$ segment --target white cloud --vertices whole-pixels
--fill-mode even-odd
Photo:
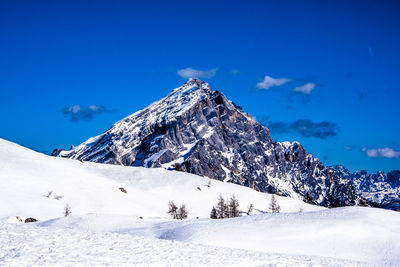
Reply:
[[[177,74],[183,78],[211,78],[215,76],[217,71],[217,68],[212,69],[208,70],[197,70],[190,67],[188,68],[182,69],[177,71]]]
[[[310,94],[310,92],[317,86],[313,83],[308,83],[306,84],[301,86],[295,87],[293,91],[305,94]]]
[[[369,149],[363,148],[362,151],[366,152],[367,156],[370,157],[376,158],[379,157],[392,158],[396,158],[400,157],[400,151],[395,151],[394,149],[386,147],[386,148]]]
[[[270,88],[271,87],[284,85],[286,83],[290,81],[290,79],[286,78],[273,78],[269,76],[265,76],[263,81],[258,83],[257,83],[256,87],[259,89],[264,89],[266,90]]]

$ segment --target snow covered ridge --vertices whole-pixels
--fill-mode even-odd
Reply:
[[[150,168],[161,167],[168,169],[175,169],[219,180],[247,186],[262,192],[276,193],[327,207],[354,205],[358,202],[358,197],[350,181],[339,177],[331,170],[325,167],[318,159],[307,153],[299,142],[276,142],[271,139],[268,129],[255,121],[238,106],[228,99],[220,92],[211,90],[208,84],[197,79],[189,79],[184,85],[172,91],[169,95],[146,108],[131,115],[114,124],[111,128],[102,134],[92,138],[69,151],[56,150],[52,155],[80,160],[129,166],[141,166]]]
[[[240,185],[213,180],[188,173],[152,168],[118,166],[53,157],[38,153],[0,138],[0,221],[0,266],[198,266],[266,266],[270,265],[285,266],[397,266],[400,260],[400,213],[387,210],[364,207],[351,207],[328,209],[287,197],[275,196],[281,208],[281,213],[266,213],[271,196]],[[243,217],[217,220],[209,219],[211,209],[220,194],[225,197],[234,194],[239,201]],[[188,220],[172,220],[167,213],[168,201],[186,205],[189,215]],[[24,224],[15,217],[23,219],[34,217],[38,222]],[[249,204],[254,204],[254,216],[244,214]],[[71,215],[63,218],[65,205],[70,205]]]
[[[353,173],[351,173],[344,167],[340,165],[335,166],[329,167],[336,172],[341,178],[350,180],[353,184],[353,185],[361,199],[361,201],[371,206],[400,211],[400,170],[394,170],[387,173],[379,171],[375,174],[368,173],[364,170]]]

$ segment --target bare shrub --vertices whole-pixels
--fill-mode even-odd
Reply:
[[[64,216],[66,217],[70,215],[71,213],[71,208],[67,202],[64,208]]]
[[[177,219],[177,214],[178,208],[171,200],[168,205],[168,214],[170,214],[173,219]]]
[[[188,215],[188,212],[184,203],[178,210],[178,218],[176,219],[184,220],[182,219],[187,219]]]
[[[248,207],[247,211],[247,215],[249,215],[253,212],[254,208],[253,204],[250,204]]]
[[[275,195],[272,195],[271,198],[269,206],[270,211],[274,213],[279,213],[280,211],[280,206],[279,206],[275,197]]]

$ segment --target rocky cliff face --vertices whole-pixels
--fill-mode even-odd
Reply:
[[[184,171],[211,178],[244,185],[260,191],[277,193],[328,207],[354,205],[358,199],[350,181],[341,178],[306,151],[298,142],[276,142],[271,139],[268,129],[257,122],[237,105],[230,101],[220,92],[211,90],[208,84],[196,79],[189,79],[184,85],[174,90],[166,97],[114,124],[109,130],[98,136],[91,138],[82,144],[68,151],[55,151],[53,155],[81,160],[130,166],[159,167]]]
[[[375,174],[368,173],[364,170],[353,173],[350,173],[347,169],[340,165],[329,167],[340,177],[348,180],[352,182],[355,189],[359,196],[370,206],[394,210],[400,211],[400,170],[395,170],[387,173],[379,171]]]

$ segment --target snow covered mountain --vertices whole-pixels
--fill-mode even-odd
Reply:
[[[380,171],[375,174],[368,173],[364,170],[352,173],[344,167],[340,165],[329,167],[336,172],[341,178],[351,180],[356,191],[366,204],[376,207],[400,211],[400,170],[395,170],[387,173]]]
[[[247,187],[215,180],[208,186],[209,179],[184,172],[168,171],[161,168],[126,167],[53,157],[38,153],[0,138],[0,221],[0,266],[11,266],[235,266],[397,266],[400,260],[400,213],[387,210],[364,207],[349,207],[328,209],[287,197],[275,196],[281,208],[281,213],[270,213],[268,207],[271,198],[270,194],[258,192]],[[211,207],[215,204],[220,194],[226,197],[235,194],[240,204],[241,217],[215,220],[209,219]],[[179,205],[185,203],[189,213],[189,219],[180,221],[171,219],[166,212],[169,200]],[[32,223],[21,223],[16,216],[23,220],[31,216],[39,221]],[[254,206],[254,214],[248,216],[244,213],[251,202]],[[72,214],[65,218],[63,210],[68,202]],[[120,191],[121,186],[127,193]]]
[[[276,142],[271,139],[268,129],[257,122],[240,107],[229,100],[220,92],[211,90],[208,84],[197,79],[189,79],[184,85],[172,91],[169,95],[146,108],[131,115],[114,124],[111,128],[102,134],[92,138],[68,151],[57,149],[53,152],[54,156],[97,162],[133,166],[173,168],[218,180],[247,186],[262,192],[278,193],[282,195],[304,200],[314,204],[330,207],[353,205],[357,203],[357,196],[350,181],[341,178],[306,151],[298,142]]]

